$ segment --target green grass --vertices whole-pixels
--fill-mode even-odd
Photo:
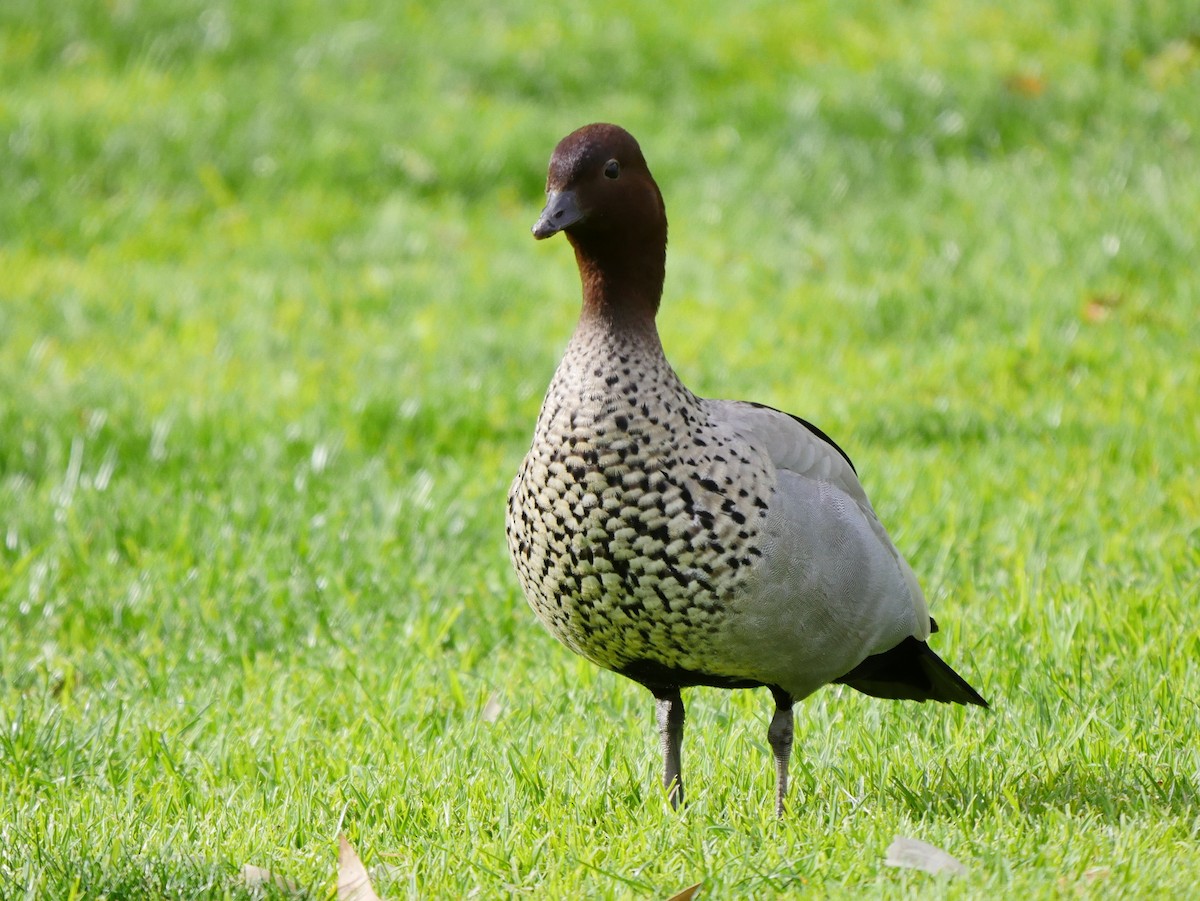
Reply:
[[[1185,2],[1014,2],[691,3],[652,14],[636,2],[536,4],[83,2],[5,1],[0,17],[0,898],[245,897],[240,865],[269,866],[323,898],[331,891],[338,831],[349,834],[386,897],[663,897],[701,880],[709,897],[1191,897],[1200,878],[1200,344],[1200,13]],[[660,793],[649,693],[577,660],[536,625],[509,570],[502,532],[504,496],[578,307],[578,285],[566,243],[531,241],[549,151],[566,131],[600,118],[623,123],[639,137],[666,196],[673,234],[661,328],[672,362],[697,392],[769,402],[817,421],[853,455],[880,514],[920,575],[942,629],[935,646],[993,702],[992,713],[885,703],[829,688],[798,707],[792,812],[773,820],[765,692],[690,691],[685,758],[691,804],[674,814]],[[884,850],[897,833],[938,844],[971,868],[951,880],[883,866]]]

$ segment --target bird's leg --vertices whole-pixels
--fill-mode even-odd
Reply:
[[[679,689],[676,687],[667,689],[653,689],[656,700],[656,710],[663,761],[663,784],[667,791],[673,807],[678,808],[683,798],[683,788],[681,770],[681,749],[685,711]]]
[[[768,729],[768,741],[774,756],[777,780],[776,797],[776,814],[781,818],[784,813],[784,804],[788,786],[788,770],[793,741],[793,701],[790,695],[776,688],[771,688],[777,706]]]

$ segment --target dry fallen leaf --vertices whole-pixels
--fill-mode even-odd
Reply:
[[[698,893],[702,884],[698,882],[670,897],[667,901],[692,901]]]
[[[1090,868],[1083,873],[1082,877],[1084,885],[1090,885],[1101,880],[1108,878],[1111,873],[1111,868],[1102,866]],[[1059,887],[1064,891],[1070,888],[1074,882],[1067,877],[1059,877],[1058,883]]]
[[[889,866],[917,869],[931,873],[941,873],[945,872],[957,875],[966,875],[967,869],[963,864],[948,853],[937,847],[919,840],[905,837],[897,836],[888,848],[884,863]]]
[[[301,890],[298,884],[268,869],[249,864],[242,866],[241,874],[244,884],[253,887],[267,885],[271,885],[289,892],[297,893]]]
[[[367,872],[360,859],[343,834],[339,836],[339,857],[337,887],[337,901],[381,901],[372,886]]]
[[[1122,299],[1119,295],[1109,294],[1098,294],[1092,296],[1086,301],[1083,311],[1083,316],[1086,321],[1093,323],[1101,322],[1107,319],[1113,309],[1120,305]]]
[[[481,713],[481,719],[487,723],[494,723],[498,719],[502,712],[503,708],[501,704],[497,693],[492,693],[486,701]]]
[[[1036,74],[1030,73],[1016,73],[1005,79],[1005,85],[1012,93],[1027,97],[1038,97],[1046,90],[1046,84],[1043,78]]]

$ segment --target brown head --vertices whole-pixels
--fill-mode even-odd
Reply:
[[[611,124],[592,124],[577,130],[560,141],[551,157],[546,185],[547,203],[531,232],[540,240],[563,231],[575,250],[583,284],[585,313],[602,313],[608,318],[653,318],[660,300],[665,270],[667,220],[662,197],[635,139],[626,130]]]

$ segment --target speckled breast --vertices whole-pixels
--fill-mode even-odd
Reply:
[[[660,670],[689,672],[716,684],[746,677],[722,659],[720,640],[726,618],[737,613],[737,603],[762,553],[757,545],[771,487],[765,466],[705,422],[703,402],[690,394],[668,369],[664,377],[618,369],[615,377],[600,370],[572,373],[568,356],[548,391],[531,448],[509,493],[507,539],[521,584],[534,611],[557,638],[598,665],[648,681]]]

